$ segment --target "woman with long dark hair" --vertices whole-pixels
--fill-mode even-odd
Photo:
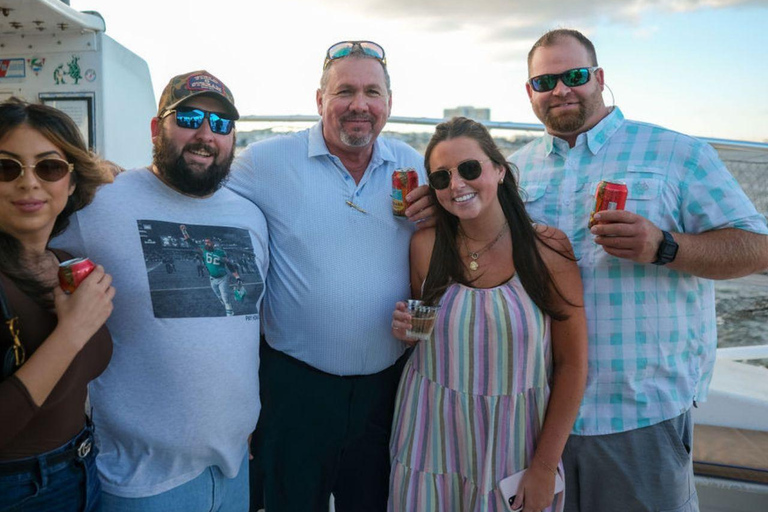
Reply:
[[[98,265],[70,296],[65,294],[56,281],[59,263],[73,256],[47,248],[50,238],[64,230],[71,215],[91,201],[98,186],[110,180],[98,160],[90,153],[73,121],[57,109],[12,99],[0,104],[0,279],[2,306],[6,322],[0,326],[0,354],[2,365],[0,385],[0,511],[93,511],[99,507],[100,488],[96,471],[92,427],[85,414],[87,384],[105,369],[111,356],[111,338],[103,325],[111,312],[114,293],[110,276]]]
[[[391,444],[390,510],[504,511],[507,506],[498,486],[499,481],[525,470],[512,507],[529,511],[562,510],[563,498],[554,494],[561,454],[575,419],[586,380],[586,324],[583,313],[581,281],[569,242],[561,230],[532,223],[525,210],[512,170],[482,124],[465,118],[456,118],[438,125],[424,155],[437,216],[435,228],[416,231],[411,242],[411,296],[440,307],[432,338],[418,343],[405,368],[398,391]],[[414,344],[405,334],[412,318],[401,301],[393,314],[393,334],[405,342]]]

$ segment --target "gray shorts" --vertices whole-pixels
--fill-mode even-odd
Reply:
[[[690,410],[679,416],[652,426],[615,434],[592,436],[570,435],[562,457],[566,476],[565,512],[698,512],[699,508],[693,475],[692,460],[693,423]]]

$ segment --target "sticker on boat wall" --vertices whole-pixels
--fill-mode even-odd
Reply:
[[[66,77],[68,76],[76,86],[83,77],[79,63],[80,57],[73,55],[70,61],[66,63],[66,71],[65,68],[65,64],[59,64],[55,69],[53,73],[53,77],[56,85],[63,85],[67,84]]]
[[[42,71],[45,62],[45,58],[37,57],[33,57],[26,60],[31,70],[38,76],[40,71]]]
[[[25,58],[14,58],[12,59],[0,59],[0,79],[14,79],[25,78]]]
[[[92,68],[88,68],[85,72],[84,78],[89,82],[94,82],[96,78],[96,71]]]

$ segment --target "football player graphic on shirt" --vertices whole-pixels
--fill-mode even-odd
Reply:
[[[199,253],[205,266],[208,270],[211,288],[225,308],[226,316],[234,316],[229,283],[228,271],[236,281],[234,288],[234,297],[238,300],[242,300],[245,290],[235,263],[228,258],[226,252],[220,247],[216,248],[212,239],[206,238],[201,246],[190,238],[185,225],[180,225],[180,229],[185,241]]]

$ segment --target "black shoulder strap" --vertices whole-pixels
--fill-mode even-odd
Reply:
[[[2,285],[2,280],[0,280],[0,307],[3,317],[2,321],[8,330],[12,341],[11,345],[0,351],[0,381],[4,381],[8,377],[14,373],[17,368],[21,366],[25,360],[26,356],[25,351],[20,339],[19,332],[19,323],[18,318],[14,315],[9,302]]]
[[[2,281],[0,279],[0,307],[3,316],[3,320],[8,321],[14,318],[13,312],[2,285]]]

